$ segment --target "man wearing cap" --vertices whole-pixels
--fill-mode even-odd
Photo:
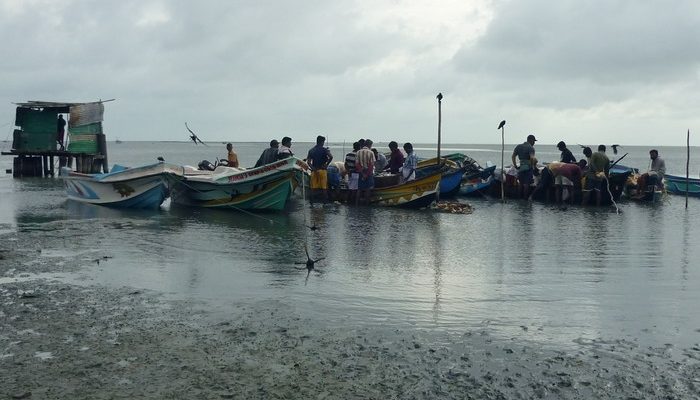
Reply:
[[[557,147],[561,152],[560,162],[567,163],[575,163],[577,162],[573,154],[572,153],[567,147],[564,141],[560,141],[557,145]]]
[[[274,139],[270,141],[270,146],[268,149],[264,150],[254,167],[259,167],[263,165],[269,164],[277,160],[279,142]]]
[[[527,136],[527,141],[515,147],[512,156],[512,165],[518,169],[518,178],[520,186],[520,196],[523,198],[528,198],[529,188],[533,181],[534,168],[536,168],[534,155],[535,155],[534,145],[537,140],[533,134]],[[517,156],[519,163],[515,161]]]

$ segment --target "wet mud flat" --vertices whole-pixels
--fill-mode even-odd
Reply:
[[[141,398],[272,399],[276,398],[417,399],[508,399],[653,398],[686,399],[700,398],[700,346],[680,350],[671,346],[652,348],[621,340],[584,340],[566,351],[540,345],[516,337],[504,338],[485,327],[455,334],[424,330],[410,330],[376,326],[348,330],[318,325],[299,316],[291,305],[274,300],[231,304],[225,313],[209,311],[206,304],[168,299],[161,294],[137,289],[79,285],[51,279],[51,272],[65,272],[73,263],[48,262],[39,252],[5,248],[0,256],[0,398],[64,399]]]

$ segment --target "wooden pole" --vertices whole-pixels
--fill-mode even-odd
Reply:
[[[438,126],[437,147],[437,164],[441,163],[440,162],[441,150],[441,101],[443,97],[441,93],[440,92],[437,96],[438,102]]]
[[[505,182],[504,159],[504,153],[505,149],[504,144],[504,127],[507,121],[503,120],[499,125],[499,127],[497,127],[501,130],[502,136],[502,141],[501,164],[501,175],[500,179],[501,183],[501,194],[502,202],[505,203],[505,197],[504,190]]]
[[[438,125],[437,148],[437,152],[436,165],[440,165],[441,147],[441,101],[443,97],[441,93],[438,93],[437,97],[438,103]],[[438,189],[436,193],[436,197],[435,201],[438,202],[440,201],[440,188],[438,183]]]
[[[687,210],[688,206],[689,184],[689,167],[690,149],[689,140],[690,134],[688,128],[687,135],[687,150],[686,171],[686,190],[685,207]]]

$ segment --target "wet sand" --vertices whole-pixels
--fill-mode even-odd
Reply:
[[[64,257],[45,257],[39,249],[19,248],[16,234],[0,235],[0,325],[0,396],[7,398],[93,398],[211,398],[418,399],[513,399],[648,398],[695,399],[700,391],[700,345],[681,350],[672,346],[642,347],[631,341],[608,338],[579,342],[564,350],[538,344],[526,338],[529,327],[522,326],[523,336],[501,337],[487,327],[451,334],[422,329],[399,329],[368,325],[354,330],[320,327],[303,319],[291,305],[276,301],[233,303],[224,312],[207,309],[207,304],[170,299],[160,293],[128,288],[111,288],[70,282],[62,278],[106,257],[98,252]]]

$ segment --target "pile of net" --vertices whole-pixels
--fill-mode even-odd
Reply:
[[[437,211],[442,212],[456,214],[470,214],[474,211],[470,204],[465,203],[461,203],[456,201],[440,201],[434,204],[432,208]]]

